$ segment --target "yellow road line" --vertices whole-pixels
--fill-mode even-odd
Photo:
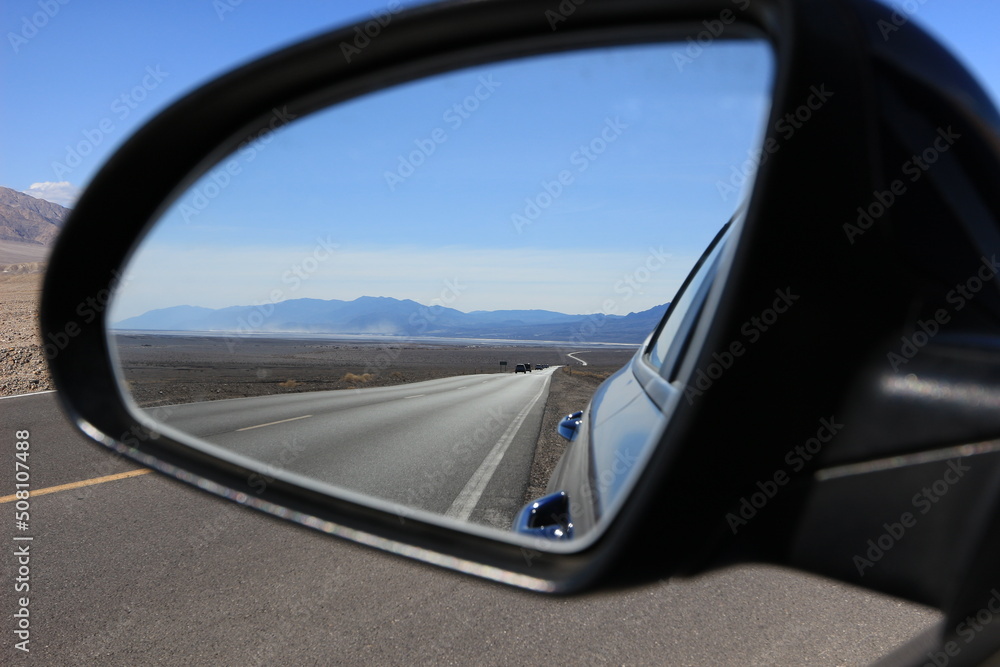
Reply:
[[[312,417],[312,415],[306,415],[272,422],[236,429],[237,433],[238,432],[255,429],[257,428],[274,425],[289,422],[303,419]]]
[[[122,473],[86,480],[35,490],[30,490],[30,497],[32,497],[74,489],[132,477],[145,474],[152,472],[151,469],[143,468]],[[17,499],[16,495],[11,495],[0,497],[0,504],[11,502]]]

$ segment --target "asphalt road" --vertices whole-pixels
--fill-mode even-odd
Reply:
[[[30,530],[15,529],[13,501],[0,502],[0,554],[0,625],[0,664],[81,665],[457,664],[842,665],[867,664],[937,620],[935,614],[912,604],[777,568],[742,567],[687,580],[671,580],[635,590],[561,598],[526,593],[413,562],[308,531],[209,496],[152,473],[40,494],[41,490],[140,470],[90,443],[68,426],[51,393],[0,400],[0,440],[7,463],[0,467],[0,495],[14,492],[16,430],[30,431]],[[15,649],[13,632],[19,596],[29,596],[30,654]],[[14,537],[30,537],[29,592],[14,593],[18,569]]]
[[[289,470],[329,484],[374,496],[405,506],[508,529],[522,505],[552,372],[554,368],[526,374],[490,374],[466,375],[395,386],[289,394],[196,403],[157,408],[150,411],[172,427],[268,465],[268,469]]]

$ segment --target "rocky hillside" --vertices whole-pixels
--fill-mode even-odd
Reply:
[[[0,241],[11,241],[41,245],[50,245],[58,233],[70,210],[60,205],[30,196],[9,188],[0,187]]]

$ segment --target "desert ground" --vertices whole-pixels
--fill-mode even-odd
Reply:
[[[0,266],[0,396],[8,396],[45,390],[54,388],[49,377],[46,362],[41,348],[37,326],[37,319],[42,277],[38,263],[37,264]]]
[[[635,353],[633,349],[529,346],[471,343],[467,344],[437,344],[425,342],[365,342],[324,339],[287,339],[255,336],[239,337],[129,333],[114,337],[121,370],[134,401],[142,407],[179,403],[309,391],[346,389],[403,384],[438,378],[466,374],[513,372],[517,364],[569,365],[597,373],[619,368]],[[589,363],[585,368],[566,354],[575,352]]]
[[[18,270],[12,265],[34,264],[36,271],[41,269],[49,254],[50,248],[44,245],[0,240],[0,272],[9,272]]]

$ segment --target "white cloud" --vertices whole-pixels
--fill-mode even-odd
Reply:
[[[27,190],[21,191],[25,194],[70,208],[72,208],[81,193],[80,189],[67,181],[59,182],[39,182],[33,183]]]

